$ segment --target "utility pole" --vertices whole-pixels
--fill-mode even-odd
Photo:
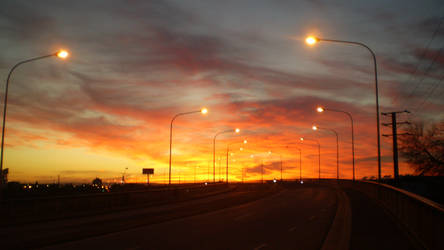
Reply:
[[[397,131],[397,125],[405,124],[409,124],[409,122],[397,122],[397,114],[404,113],[410,113],[409,111],[405,110],[404,111],[400,111],[381,113],[382,115],[387,116],[391,116],[392,122],[390,123],[384,123],[381,125],[386,126],[391,126],[392,128],[392,134],[383,134],[383,136],[387,137],[392,136],[393,142],[393,157],[394,177],[395,183],[397,184],[399,180],[399,176],[398,155],[398,149],[397,136],[403,134],[398,134]]]
[[[263,175],[263,161],[262,159],[261,166],[261,184],[265,183],[264,182]]]

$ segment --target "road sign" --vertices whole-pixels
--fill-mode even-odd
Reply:
[[[147,175],[151,174],[154,174],[154,169],[152,168],[143,168],[143,174],[149,174]]]

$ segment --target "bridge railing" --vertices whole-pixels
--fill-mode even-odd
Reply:
[[[340,180],[339,185],[357,190],[380,202],[384,208],[388,210],[407,230],[419,242],[427,249],[442,249],[444,232],[444,208],[439,204],[423,197],[412,193],[389,185],[368,181],[362,181]],[[337,183],[337,180],[324,180],[323,182]]]

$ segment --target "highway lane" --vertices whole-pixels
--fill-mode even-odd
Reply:
[[[308,249],[320,249],[336,213],[336,190],[326,187],[308,187],[290,188],[263,199],[217,211],[169,221],[96,237],[51,246],[44,249],[74,249],[97,248],[120,249]]]
[[[150,205],[140,208],[134,208],[112,212],[105,212],[89,216],[77,216],[72,218],[68,218],[55,220],[48,220],[43,222],[22,224],[18,222],[16,225],[0,227],[0,240],[6,248],[10,249],[43,247],[48,245],[100,235],[106,234],[112,232],[117,232],[145,225],[153,224],[194,215],[213,211],[237,205],[242,204],[268,196],[279,191],[280,187],[277,185],[243,185],[233,189],[229,192],[183,201],[154,206]]]

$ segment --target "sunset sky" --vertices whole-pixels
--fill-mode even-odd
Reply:
[[[144,182],[141,168],[155,168],[154,181],[163,181],[168,167],[170,121],[175,114],[208,107],[208,115],[194,114],[179,117],[174,121],[173,142],[173,181],[178,183],[178,178],[193,182],[195,169],[199,180],[207,180],[209,165],[212,173],[213,136],[219,131],[240,128],[242,132],[222,134],[217,138],[216,167],[219,174],[219,157],[224,179],[226,147],[228,143],[248,141],[241,152],[238,144],[230,147],[234,155],[230,157],[230,180],[241,180],[241,168],[245,167],[247,181],[260,178],[260,163],[264,163],[266,178],[280,178],[280,157],[283,161],[284,178],[299,178],[299,154],[295,147],[302,148],[303,164],[302,177],[317,177],[317,147],[307,141],[301,144],[299,137],[317,138],[321,145],[321,177],[336,178],[336,140],[332,133],[311,131],[312,124],[334,129],[339,133],[340,153],[340,178],[352,178],[350,121],[345,115],[329,112],[319,114],[314,111],[317,105],[350,112],[355,119],[356,177],[377,176],[375,101],[372,57],[364,48],[324,42],[311,47],[303,43],[307,34],[326,38],[363,42],[375,51],[378,63],[381,112],[388,112],[408,109],[412,114],[399,116],[399,121],[442,121],[444,98],[444,40],[443,1],[237,1],[145,1],[139,0],[117,1],[29,1],[5,0],[0,9],[0,68],[2,101],[7,74],[13,65],[22,60],[52,53],[62,48],[70,51],[70,57],[64,60],[54,57],[22,65],[14,72],[9,88],[4,164],[10,170],[9,181],[52,183],[60,174],[61,182],[90,182],[96,177],[109,181],[118,181],[127,166],[126,180]],[[382,137],[383,175],[393,175],[391,138]],[[405,163],[401,163],[400,174],[414,172]],[[391,128],[382,127],[382,134],[391,134]],[[386,117],[380,117],[383,123],[391,121]]]

